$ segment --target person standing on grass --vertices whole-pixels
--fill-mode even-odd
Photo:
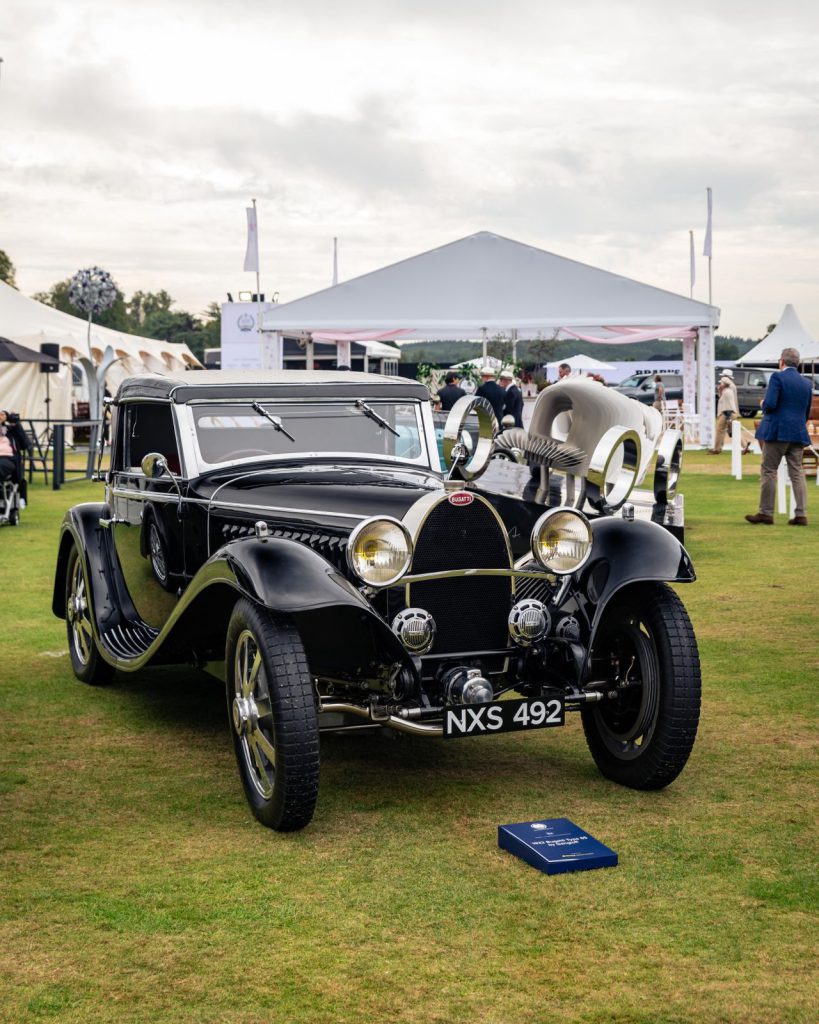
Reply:
[[[725,374],[719,379],[718,392],[717,418],[715,440],[713,448],[709,450],[709,454],[721,454],[727,434],[732,436],[734,429],[742,429],[742,450],[743,454],[747,452],[753,439],[753,434],[741,427],[739,416],[738,401],[736,388],[732,379]]]
[[[663,411],[665,400],[665,390],[661,375],[659,374],[655,374],[654,379],[654,398],[653,407],[662,413]]]
[[[499,376],[499,386],[505,390],[504,415],[513,417],[515,427],[523,428],[523,396],[521,390],[514,382],[514,373],[508,369],[504,369]]]
[[[571,366],[567,363],[561,363],[558,367],[558,381],[569,378],[571,376],[572,372]]]
[[[810,382],[798,373],[800,358],[798,350],[788,347],[781,352],[778,372],[772,373],[762,404],[763,418],[756,432],[757,439],[763,443],[759,512],[744,517],[751,524],[773,524],[774,502],[778,469],[783,457],[786,461],[795,499],[794,516],[787,522],[794,526],[806,526],[807,485],[802,462],[803,450],[810,442],[806,426],[812,402],[812,388]]]
[[[453,371],[446,373],[445,382],[445,386],[439,389],[438,394],[440,401],[440,407],[442,411],[449,411],[453,406],[457,400],[466,395],[466,391],[460,386],[460,375]]]
[[[495,380],[496,371],[492,366],[487,364],[479,370],[482,383],[476,390],[476,395],[486,399],[492,407],[499,426],[504,414],[505,392]]]

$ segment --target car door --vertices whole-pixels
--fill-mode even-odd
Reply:
[[[149,402],[130,402],[119,408],[110,490],[111,520],[115,546],[125,584],[136,609],[143,621],[156,628],[162,627],[173,609],[185,583],[184,525],[182,496],[185,490],[172,407],[169,403]],[[164,456],[169,471],[155,478],[146,477],[142,469],[142,459],[151,452]]]

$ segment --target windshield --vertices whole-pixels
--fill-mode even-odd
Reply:
[[[637,387],[648,378],[644,374],[630,376],[621,381],[617,386],[620,387]]]
[[[391,402],[370,401],[366,405],[386,422],[384,426],[365,413],[352,401],[330,402],[326,401],[287,403],[260,401],[258,413],[250,403],[191,405],[199,450],[203,462],[214,465],[267,457],[300,457],[324,454],[341,455],[355,454],[378,458],[395,458],[424,465],[430,465],[424,442],[419,406],[415,403],[396,404]],[[280,430],[270,420],[270,416],[279,422]]]

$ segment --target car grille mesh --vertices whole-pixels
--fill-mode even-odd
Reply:
[[[440,654],[505,647],[508,643],[507,619],[512,585],[511,577],[454,577],[452,578],[413,584],[409,587],[409,604],[430,611],[437,625],[437,637],[430,654]],[[467,568],[508,568],[510,564],[505,535],[491,508],[476,498],[470,505],[453,505],[444,498],[429,514],[416,541],[411,573],[415,574]]]

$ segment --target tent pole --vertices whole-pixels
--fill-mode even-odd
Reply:
[[[484,326],[482,329],[481,327],[482,343],[482,365],[486,365],[488,356],[487,353],[487,330]]]

